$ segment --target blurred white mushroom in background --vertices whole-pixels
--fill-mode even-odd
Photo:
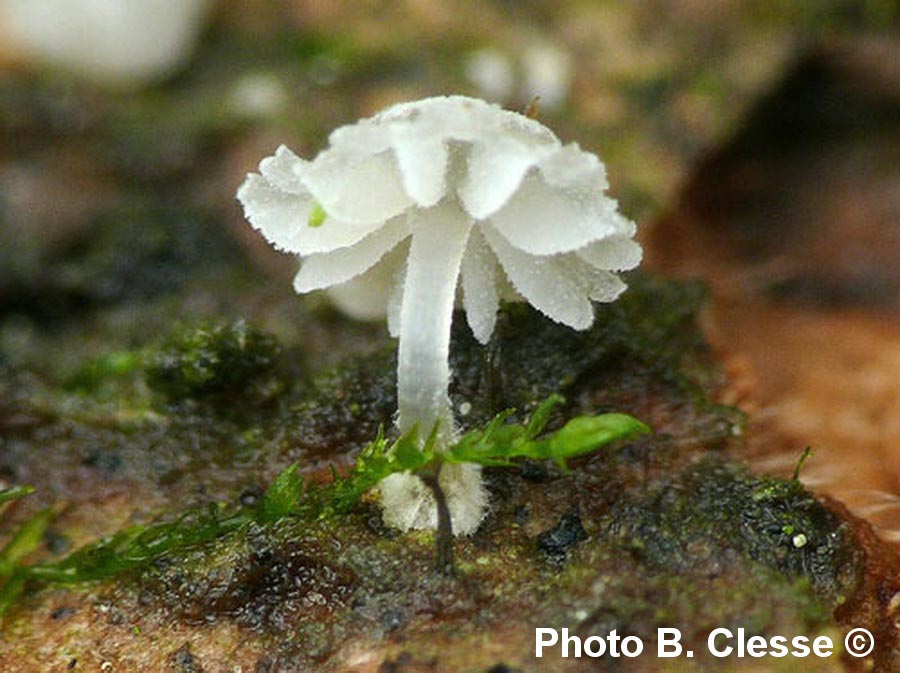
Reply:
[[[521,89],[523,95],[540,98],[541,106],[548,109],[555,109],[561,107],[569,96],[574,72],[574,65],[572,55],[561,46],[550,42],[535,42],[528,46],[522,54],[522,59],[524,79]]]
[[[563,106],[569,96],[574,75],[574,60],[571,54],[564,46],[544,40],[533,40],[517,51],[515,57],[498,48],[488,47],[476,50],[467,55],[464,64],[465,75],[483,98],[494,102],[519,105],[525,105],[539,97],[541,109],[555,110]]]
[[[516,78],[514,65],[510,57],[498,49],[490,48],[484,48],[472,52],[466,57],[465,68],[465,73],[470,82],[476,87],[480,95],[486,99],[498,102],[507,102],[511,99],[515,90]]]
[[[58,68],[99,83],[115,86],[138,86],[163,79],[185,64],[194,47],[213,0],[0,0],[0,39],[6,42],[5,51],[26,62]]]
[[[241,115],[252,119],[274,117],[285,109],[289,100],[287,89],[275,73],[253,73],[242,76],[235,83],[228,98],[233,110]]]

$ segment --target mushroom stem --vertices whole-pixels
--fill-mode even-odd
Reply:
[[[440,483],[439,479],[443,465],[439,463],[434,467],[419,474],[419,476],[431,492],[435,501],[437,512],[437,526],[435,532],[436,554],[436,562],[435,571],[445,576],[451,576],[455,574],[452,519],[447,500]]]
[[[447,445],[454,432],[453,415],[448,390],[450,376],[449,361],[450,332],[460,266],[472,221],[454,201],[444,201],[434,207],[410,212],[410,228],[414,233],[408,258],[400,316],[398,367],[398,426],[403,433],[418,425],[421,437],[427,436],[437,424],[438,447]]]

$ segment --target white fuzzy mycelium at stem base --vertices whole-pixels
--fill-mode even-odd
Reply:
[[[603,194],[607,186],[604,166],[597,157],[573,144],[563,145],[551,131],[536,121],[473,98],[433,97],[391,107],[373,117],[333,131],[329,147],[308,163],[283,146],[260,164],[260,174],[250,174],[237,193],[249,220],[275,247],[303,258],[293,285],[299,294],[327,287],[338,306],[354,317],[367,318],[386,315],[391,334],[399,337],[398,378],[398,426],[404,432],[417,425],[424,436],[438,423],[439,443],[447,446],[454,436],[454,419],[448,392],[450,326],[458,292],[470,327],[478,342],[487,343],[493,331],[500,300],[526,300],[551,319],[582,331],[593,323],[593,301],[612,302],[626,287],[615,272],[636,267],[642,250],[633,239],[636,226],[618,213],[616,202]],[[380,487],[385,523],[403,530],[436,527],[437,515],[432,494],[417,477],[403,473],[384,480]],[[485,514],[487,499],[478,465],[445,466],[440,476],[456,534],[472,533]]]

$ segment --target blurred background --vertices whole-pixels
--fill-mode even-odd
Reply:
[[[893,0],[797,0],[792,2],[720,0],[254,0],[0,0],[0,406],[74,389],[116,401],[116,371],[126,377],[134,362],[126,355],[159,339],[181,321],[245,318],[278,335],[290,351],[307,353],[294,367],[323,367],[385,338],[383,327],[343,324],[319,297],[294,297],[289,284],[296,262],[271,250],[246,224],[233,196],[244,175],[283,142],[307,158],[325,146],[329,131],[398,101],[451,92],[476,96],[522,111],[538,96],[539,118],[558,135],[602,156],[623,211],[639,223],[652,270],[706,279],[716,300],[709,327],[732,379],[724,399],[758,411],[748,452],[759,467],[783,473],[803,445],[813,443],[824,455],[803,473],[810,483],[851,503],[891,536],[900,517],[900,135],[900,10]],[[7,410],[5,424],[28,421]]]

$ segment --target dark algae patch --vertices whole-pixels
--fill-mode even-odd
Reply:
[[[757,477],[727,457],[741,446],[741,414],[713,402],[718,378],[695,322],[704,298],[702,288],[636,275],[621,303],[599,307],[597,325],[585,334],[557,327],[521,305],[505,308],[495,342],[483,349],[458,329],[453,339],[453,401],[470,403],[452,459],[477,460],[487,466],[491,513],[475,535],[455,540],[455,576],[435,574],[433,534],[400,534],[385,528],[367,489],[392,470],[422,467],[421,453],[409,450],[407,439],[377,432],[391,428],[395,357],[386,349],[349,358],[345,364],[306,380],[288,381],[280,363],[281,343],[243,322],[177,329],[162,345],[143,354],[138,375],[162,403],[145,423],[164,423],[181,448],[152,455],[144,432],[109,429],[74,440],[69,450],[112,452],[123,462],[106,478],[142,478],[180,468],[178,480],[154,486],[173,499],[151,522],[124,527],[103,541],[53,552],[31,544],[27,554],[11,554],[5,587],[11,596],[3,627],[24,648],[33,640],[35,614],[65,607],[71,621],[107,605],[101,632],[122,639],[123,624],[139,622],[142,635],[174,623],[199,634],[232,627],[256,648],[249,660],[272,670],[349,670],[347,646],[414,671],[431,663],[439,670],[482,670],[474,644],[487,633],[504,645],[503,664],[533,671],[533,624],[568,628],[583,635],[614,628],[652,640],[659,625],[682,627],[686,643],[700,644],[715,626],[742,626],[756,633],[816,633],[835,628],[833,614],[858,588],[865,558],[842,521],[794,481]],[[183,495],[185,486],[205,484],[203,455],[221,455],[216,473],[222,498]],[[201,666],[209,655],[168,639],[167,655]],[[613,411],[645,420],[654,433],[640,434]],[[38,478],[32,494],[9,491],[9,502],[39,498],[43,486]],[[217,438],[218,449],[184,441],[195,433]],[[129,631],[121,650],[139,649],[139,636]],[[64,536],[74,524],[61,517],[53,534]],[[86,645],[72,635],[64,645],[75,652]],[[91,385],[75,393],[89,406]],[[595,451],[600,436],[618,441]]]
[[[238,539],[224,540],[211,555],[209,549],[199,549],[177,558],[177,562],[167,559],[147,571],[142,582],[145,597],[161,603],[188,623],[201,624],[220,619],[232,619],[238,624],[265,632],[283,632],[299,621],[316,622],[329,619],[332,614],[343,609],[355,590],[356,578],[350,566],[334,555],[340,550],[340,543],[320,529],[299,534],[296,526],[286,529],[288,534],[278,528],[266,530],[251,524]]]
[[[608,515],[609,533],[638,560],[650,567],[676,572],[722,572],[722,559],[730,554],[738,554],[777,571],[784,576],[805,579],[813,590],[833,607],[841,603],[856,586],[861,568],[859,554],[852,545],[846,527],[837,516],[826,509],[797,482],[758,477],[748,473],[744,468],[716,457],[707,457],[668,480],[633,493],[632,497],[616,505]]]
[[[595,305],[596,323],[590,330],[578,332],[545,319],[527,305],[507,305],[500,318],[494,343],[485,348],[478,347],[462,319],[454,320],[453,342],[458,346],[451,350],[451,367],[455,377],[451,391],[459,400],[474,397],[493,403],[497,410],[507,407],[524,407],[557,392],[596,410],[598,397],[618,395],[630,383],[629,374],[643,386],[655,385],[677,397],[701,404],[711,383],[710,354],[696,327],[695,319],[706,298],[704,287],[697,283],[668,283],[641,273],[625,274],[630,290],[614,303]],[[476,413],[491,414],[490,410],[481,405],[474,405]]]
[[[565,561],[568,550],[587,538],[579,516],[573,512],[563,516],[557,525],[545,531],[538,536],[536,541],[539,549],[548,557],[558,562]]]

